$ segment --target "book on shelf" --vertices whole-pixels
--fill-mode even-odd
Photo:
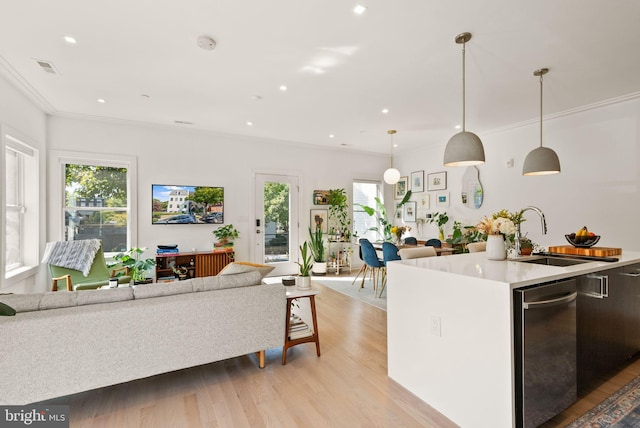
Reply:
[[[301,338],[308,337],[313,335],[313,331],[307,327],[305,330],[303,330],[295,332],[290,332],[289,335],[289,340],[293,340]]]
[[[174,276],[163,276],[165,277],[161,277],[157,278],[156,282],[159,283],[163,283],[172,282],[176,280],[176,277]]]
[[[178,248],[172,249],[162,249],[158,248],[156,251],[156,254],[170,254],[174,255],[179,253],[179,249]]]

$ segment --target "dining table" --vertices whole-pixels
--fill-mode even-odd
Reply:
[[[437,256],[456,254],[456,249],[452,247],[432,247],[435,249]],[[414,248],[424,246],[424,241],[418,241],[418,245],[406,244],[401,244],[399,245],[395,244],[399,249],[406,248]],[[382,251],[382,241],[376,241],[371,243],[377,251]]]

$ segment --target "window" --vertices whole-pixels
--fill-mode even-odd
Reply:
[[[39,191],[39,168],[38,151],[29,144],[25,143],[26,139],[18,136],[12,131],[2,131],[2,139],[4,150],[4,212],[4,260],[2,261],[5,278],[10,278],[30,268],[38,265],[39,213],[38,207]]]
[[[63,152],[59,156],[62,189],[64,204],[61,208],[60,224],[62,225],[60,240],[100,239],[106,256],[132,248],[134,244],[136,216],[134,200],[136,168],[135,157],[110,155],[74,154]]]
[[[372,181],[358,180],[353,182],[353,232],[360,238],[366,238],[371,241],[375,241],[382,238],[374,231],[370,231],[369,229],[377,226],[375,216],[370,216],[359,204],[367,206],[376,210],[377,206],[375,198],[379,198],[382,202],[381,187],[380,182]]]

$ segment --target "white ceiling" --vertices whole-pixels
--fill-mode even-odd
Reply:
[[[0,71],[36,100],[48,113],[155,124],[288,141],[386,153],[391,149],[387,129],[398,129],[395,140],[401,150],[427,144],[444,144],[453,134],[462,117],[462,46],[454,42],[455,35],[467,31],[474,35],[467,45],[467,130],[480,134],[518,123],[539,119],[539,84],[532,71],[542,67],[551,68],[544,81],[544,116],[640,92],[640,50],[635,39],[640,18],[640,0],[542,0],[538,1],[490,0],[271,0],[120,0],[98,1],[76,0],[5,0],[0,15]],[[195,42],[200,35],[212,36],[218,44],[214,51],[201,50]],[[36,64],[35,59],[53,62],[58,75],[47,74]],[[351,11],[358,1],[369,8],[361,17]],[[77,38],[74,46],[63,41],[66,34]],[[285,83],[289,91],[278,90]],[[188,126],[174,121],[193,122]]]

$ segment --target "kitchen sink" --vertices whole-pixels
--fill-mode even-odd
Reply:
[[[516,261],[526,263],[530,263],[546,265],[553,266],[568,266],[585,263],[589,262],[591,260],[584,260],[568,258],[560,257],[540,256],[542,257],[535,256],[530,257],[532,258],[525,258],[516,260]]]

